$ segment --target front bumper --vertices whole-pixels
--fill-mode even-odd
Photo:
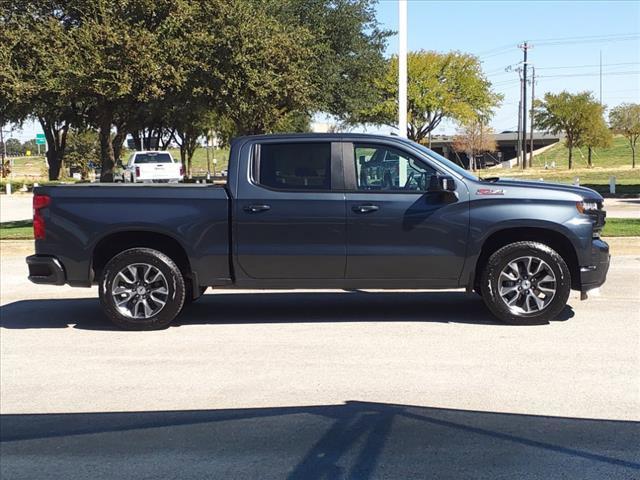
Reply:
[[[63,267],[60,261],[56,258],[52,256],[38,255],[33,255],[26,258],[26,262],[29,269],[29,274],[28,279],[32,282],[38,284],[64,285],[66,282],[66,275]]]
[[[584,292],[600,287],[606,280],[606,276],[608,272],[610,261],[609,247],[607,243],[599,239],[593,239],[591,247],[591,255],[592,261],[591,265],[580,267],[580,277],[581,291]]]

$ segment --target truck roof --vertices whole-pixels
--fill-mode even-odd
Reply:
[[[350,139],[373,140],[387,140],[391,139],[406,143],[414,143],[407,139],[396,135],[371,134],[359,133],[286,133],[282,134],[269,134],[242,136],[234,139],[234,141],[247,140],[280,139],[284,140],[291,139],[321,139],[325,140],[334,139]]]
[[[141,151],[134,151],[130,153],[135,154],[150,154],[167,153],[171,154],[172,153],[168,150],[143,150]]]

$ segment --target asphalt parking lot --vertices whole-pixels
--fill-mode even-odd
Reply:
[[[640,478],[640,254],[614,256],[608,281],[599,294],[582,303],[575,293],[561,318],[545,326],[515,327],[496,323],[477,296],[458,291],[434,292],[210,292],[184,312],[175,326],[160,332],[124,332],[113,329],[102,316],[94,290],[30,285],[23,262],[29,243],[4,243],[0,278],[1,478],[289,478],[293,479],[464,478]]]

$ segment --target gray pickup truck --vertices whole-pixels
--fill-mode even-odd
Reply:
[[[553,319],[565,308],[571,288],[585,293],[604,284],[609,264],[609,246],[599,238],[605,219],[602,197],[591,189],[554,184],[479,178],[419,144],[401,138],[357,134],[309,134],[242,137],[231,144],[227,185],[118,185],[106,184],[38,187],[34,196],[34,226],[36,254],[27,258],[30,280],[35,283],[88,287],[97,282],[103,311],[115,324],[128,329],[155,329],[167,327],[185,305],[195,300],[208,288],[283,289],[465,289],[481,294],[489,310],[500,320],[513,324],[541,323]]]

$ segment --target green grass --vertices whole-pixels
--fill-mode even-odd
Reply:
[[[640,236],[640,219],[608,218],[602,233],[603,236],[615,237],[619,237]]]
[[[192,174],[195,176],[204,176],[207,172],[207,153],[205,148],[198,147],[194,153],[192,161]],[[215,165],[215,170],[216,174],[228,168],[228,163],[229,149],[210,149],[210,153],[212,159],[214,158],[218,161]],[[180,161],[180,153],[179,149],[169,149],[173,157],[178,161]],[[211,168],[213,173],[214,168],[213,159],[211,161]]]
[[[10,240],[33,239],[33,225],[31,220],[25,220],[21,221],[7,222],[0,223],[0,240]]]
[[[626,166],[630,167],[632,159],[631,155],[632,153],[627,139],[622,136],[614,136],[611,147],[604,149],[594,149],[592,157],[593,167],[602,168],[614,168]],[[568,150],[563,142],[560,143],[541,154],[534,157],[533,162],[534,168],[544,168],[545,162],[549,164],[555,161],[557,169],[568,169]],[[574,168],[588,168],[587,158],[588,152],[586,148],[574,148],[573,153],[573,164]]]
[[[640,194],[640,165],[633,169],[631,167],[631,150],[627,141],[624,137],[618,136],[614,138],[611,148],[604,149],[595,149],[593,156],[593,168],[587,168],[587,149],[574,149],[574,166],[573,170],[568,170],[568,151],[563,142],[555,145],[545,152],[533,158],[533,168],[525,170],[514,169],[508,170],[492,170],[492,173],[500,172],[503,177],[541,180],[562,183],[574,183],[576,176],[579,180],[579,184],[593,189],[604,195],[609,196],[609,183],[611,175],[616,177],[616,196],[625,195],[635,196]],[[555,162],[556,168],[544,169],[545,164],[550,165]]]
[[[604,229],[602,235],[606,237],[619,237],[640,236],[640,219],[629,219],[611,218],[606,220],[606,224]],[[8,240],[33,239],[33,229],[31,220],[0,223],[0,240]]]

